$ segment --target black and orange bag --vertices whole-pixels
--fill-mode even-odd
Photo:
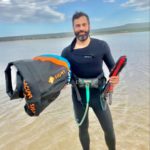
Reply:
[[[8,65],[5,71],[6,87],[6,91],[12,101],[12,99],[25,98],[26,102],[24,108],[26,113],[31,116],[37,116],[53,101],[59,96],[60,92],[65,85],[69,82],[70,82],[70,65],[68,61],[64,58],[60,56],[54,55],[43,55],[35,57],[31,60],[22,60],[11,62]],[[15,76],[15,86],[13,86],[13,77]],[[15,73],[14,72],[12,73],[13,67],[16,69]]]

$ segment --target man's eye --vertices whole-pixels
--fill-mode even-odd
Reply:
[[[87,24],[86,23],[81,26],[86,26]]]
[[[80,27],[80,25],[76,25],[76,27]]]

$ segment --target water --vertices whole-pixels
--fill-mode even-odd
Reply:
[[[60,54],[62,49],[71,42],[72,38],[62,38],[60,39],[32,40],[20,41],[0,42],[0,149],[5,150],[81,150],[81,148],[78,137],[78,128],[75,122],[74,117],[69,86],[64,89],[58,99],[51,104],[39,117],[35,118],[27,116],[24,111],[23,108],[25,102],[22,99],[10,101],[5,92],[5,86],[4,71],[8,63],[8,62],[20,59],[28,59],[41,54],[51,53]],[[94,36],[97,38],[102,39],[107,41],[111,48],[112,53],[116,61],[121,55],[126,55],[128,59],[127,65],[120,76],[120,83],[116,88],[113,95],[113,103],[110,107],[112,114],[117,141],[117,150],[149,150],[150,128],[150,122],[149,118],[150,112],[150,93],[149,95],[150,87],[150,43],[149,45],[150,36],[150,32],[129,33],[100,36]],[[107,150],[104,139],[102,130],[92,110],[90,110],[90,124],[89,131],[91,139],[91,150]],[[106,75],[108,74],[106,69]]]

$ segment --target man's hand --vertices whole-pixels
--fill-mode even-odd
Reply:
[[[109,81],[111,85],[111,87],[109,91],[112,92],[113,92],[114,87],[119,83],[119,76],[111,76],[109,80]]]

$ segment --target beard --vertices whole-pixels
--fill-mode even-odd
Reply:
[[[75,34],[76,38],[80,41],[84,41],[87,40],[88,36],[89,38],[89,31],[85,32],[87,31],[78,31],[80,32],[75,32]],[[80,33],[83,33],[83,32],[85,33],[80,35]]]

